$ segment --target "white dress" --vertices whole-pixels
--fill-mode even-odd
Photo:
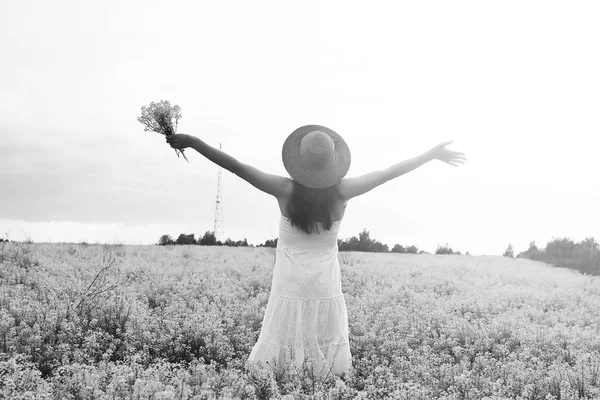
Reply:
[[[293,226],[287,218],[281,215],[279,226],[279,235],[270,296],[267,305],[259,337],[248,359],[249,363],[261,361],[275,367],[285,367],[290,364],[300,367],[305,360],[310,360],[315,374],[321,375],[346,373],[351,365],[351,358],[348,336],[348,321],[346,303],[342,292],[337,240],[340,225],[340,221],[334,222],[330,230],[325,230],[319,222],[319,233],[308,234]]]

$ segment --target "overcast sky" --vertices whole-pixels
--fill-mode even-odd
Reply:
[[[559,2],[549,1],[437,1],[369,3],[365,2],[199,1],[22,1],[4,3],[0,37],[0,234],[16,240],[125,243],[152,244],[163,234],[202,233],[213,229],[218,168],[190,148],[187,152],[190,163],[178,158],[159,133],[145,132],[137,119],[141,106],[164,98],[182,109],[179,132],[191,134],[266,172],[287,175],[280,158],[285,138],[300,125],[323,124],[342,135],[352,150],[352,163],[348,176],[357,176],[418,155],[444,140],[455,141],[449,148],[467,153],[468,162],[456,168],[435,160],[349,203],[339,237],[354,236],[365,227],[382,243],[412,245],[433,253],[439,244],[473,254],[502,254],[510,242],[519,253],[534,239],[542,248],[551,238],[566,236],[578,241],[591,235],[600,241],[600,148],[600,3],[596,1]],[[277,236],[279,212],[276,201],[225,170],[223,174],[224,235],[256,244]]]

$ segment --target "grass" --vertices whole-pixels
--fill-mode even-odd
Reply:
[[[301,369],[279,376],[266,369],[246,370],[243,365],[257,338],[270,290],[274,249],[191,246],[118,246],[26,243],[7,248],[0,262],[0,398],[139,398],[188,399],[213,398],[313,398],[480,399],[559,399],[600,398],[600,281],[594,277],[524,259],[482,256],[345,253],[340,255],[344,290],[348,310],[353,368],[346,377],[316,381]]]

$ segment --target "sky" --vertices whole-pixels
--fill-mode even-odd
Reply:
[[[466,153],[467,162],[457,168],[436,160],[350,201],[341,225],[340,238],[355,236],[363,229],[385,244],[413,245],[431,253],[444,244],[463,253],[501,255],[511,242],[516,253],[526,250],[531,240],[541,247],[554,238],[565,237],[578,241],[590,236],[600,240],[600,158],[598,154],[600,127],[600,4],[596,1],[454,1],[391,2],[309,1],[298,3],[275,1],[108,1],[99,2],[23,0],[4,4],[0,40],[0,236],[14,240],[32,239],[36,242],[68,242],[154,244],[162,234],[202,233],[213,229],[218,167],[190,148],[186,152],[190,164],[178,158],[159,133],[146,132],[137,120],[141,106],[164,99],[182,108],[177,132],[191,134],[266,172],[287,176],[280,156],[284,139],[299,126],[319,123],[343,135],[353,155],[348,177],[361,175],[416,156],[445,141],[454,141],[448,148]],[[223,171],[223,236],[256,244],[277,236],[279,216],[277,201],[229,172]]]

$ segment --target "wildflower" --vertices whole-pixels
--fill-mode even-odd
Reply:
[[[150,105],[141,107],[142,115],[136,119],[144,125],[144,131],[153,131],[168,136],[176,133],[178,121],[181,117],[180,107],[176,105],[172,107],[169,101],[163,100],[157,103],[151,101]],[[181,153],[185,160],[189,162],[182,148],[181,150],[175,149],[177,156]]]

